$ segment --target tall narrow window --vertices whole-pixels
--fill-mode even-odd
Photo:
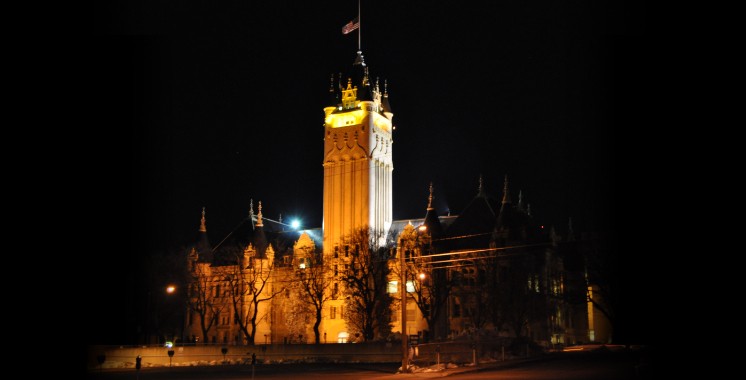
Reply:
[[[336,319],[336,307],[332,306],[331,308],[330,306],[330,319]]]

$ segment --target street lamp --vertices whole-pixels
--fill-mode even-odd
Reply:
[[[400,272],[401,276],[400,280],[401,284],[400,292],[401,302],[401,315],[402,355],[402,372],[408,372],[408,362],[409,356],[408,338],[406,324],[407,315],[406,310],[407,303],[406,296],[407,291],[406,286],[407,274],[407,269],[405,261],[405,251],[400,250]],[[415,246],[419,248],[419,234],[427,231],[427,226],[423,224],[418,227],[419,233],[415,233]],[[420,273],[418,278],[424,279],[425,275],[424,273]]]
[[[162,296],[158,297],[160,291],[155,294],[157,298],[154,303],[153,297],[153,293],[150,289],[147,293],[146,316],[146,324],[145,345],[150,344],[150,339],[154,330],[159,335],[158,340],[160,344],[161,322],[159,315],[162,312],[164,308],[159,306],[160,302]],[[176,290],[176,285],[170,284],[164,288],[166,295],[173,295]]]
[[[401,316],[401,326],[402,348],[402,372],[408,372],[408,350],[406,328],[406,276],[405,253],[404,249],[399,251],[400,259],[400,278]]]

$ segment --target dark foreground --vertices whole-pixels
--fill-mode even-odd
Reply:
[[[93,370],[88,373],[88,378],[100,380],[131,379],[135,380],[178,379],[204,380],[211,379],[274,379],[301,378],[305,380],[360,379],[391,379],[453,376],[458,379],[466,379],[470,380],[496,378],[505,379],[571,379],[575,380],[618,379],[644,379],[651,378],[652,362],[649,351],[600,352],[573,352],[552,354],[538,358],[499,363],[485,363],[475,367],[461,367],[432,372],[419,372],[411,374],[396,374],[401,363],[375,364],[284,364],[258,365],[254,367],[233,365],[221,366],[158,368],[105,370],[101,371]]]

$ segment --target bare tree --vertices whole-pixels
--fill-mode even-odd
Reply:
[[[213,294],[213,283],[212,276],[204,270],[207,264],[197,264],[192,268],[188,299],[188,309],[198,316],[199,324],[203,338],[203,342],[208,342],[208,335],[213,326],[217,324],[219,315],[225,306],[224,303],[218,302],[217,296]]]
[[[305,335],[312,311],[305,298],[305,295],[300,288],[299,281],[291,281],[285,289],[285,299],[282,303],[282,312],[284,317],[284,321],[287,328],[287,333],[290,343],[294,342],[296,338]]]
[[[480,290],[485,298],[482,300],[486,316],[496,331],[500,331],[506,322],[505,311],[502,306],[505,299],[501,285],[500,271],[503,263],[497,256],[495,252],[490,252],[490,254],[483,255],[480,260],[475,261],[478,269],[479,283]]]
[[[331,283],[331,275],[329,267],[325,266],[321,258],[309,249],[305,249],[303,256],[304,261],[302,267],[298,265],[295,274],[300,295],[299,300],[305,303],[312,308],[315,315],[315,319],[313,327],[316,345],[320,343],[320,332],[319,327],[322,321],[322,313],[325,302],[331,298],[332,294],[329,290]]]
[[[237,264],[233,268],[233,273],[227,278],[236,322],[246,341],[249,345],[254,345],[257,325],[268,315],[264,314],[260,315],[259,305],[270,300],[284,290],[277,285],[273,290],[270,284],[274,266],[271,260],[253,257],[255,251],[249,252],[248,248],[240,254],[235,255]]]
[[[613,338],[615,330],[623,328],[619,325],[618,310],[618,305],[621,301],[619,297],[622,293],[620,288],[619,267],[616,251],[605,237],[593,237],[580,242],[580,249],[585,261],[586,293],[586,301],[591,303],[595,309],[600,311],[608,320],[611,325]]]
[[[501,314],[506,322],[512,329],[517,339],[528,337],[530,323],[543,323],[548,316],[547,300],[548,300],[541,271],[537,267],[535,255],[541,253],[525,251],[512,257],[502,259],[502,271],[500,275],[498,293],[500,298],[499,305]]]
[[[445,310],[445,306],[453,285],[446,271],[438,261],[443,256],[439,255],[432,257],[433,250],[429,231],[421,232],[407,226],[402,232],[399,242],[399,252],[405,255],[406,269],[406,284],[412,284],[413,291],[409,293],[423,316],[433,337],[445,336],[445,331],[440,335],[436,330],[437,322]],[[400,270],[396,265],[396,271]]]
[[[369,341],[379,337],[388,336],[391,330],[391,317],[390,306],[392,302],[392,298],[387,292],[389,268],[388,264],[389,250],[388,244],[381,244],[384,239],[383,231],[375,231],[365,226],[354,230],[342,239],[345,246],[352,251],[348,270],[341,274],[341,279],[345,284],[345,292],[347,296],[345,312],[345,318],[350,329],[362,335],[364,340]]]

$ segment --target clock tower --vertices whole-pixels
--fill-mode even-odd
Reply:
[[[353,64],[352,76],[344,80],[340,74],[336,84],[332,75],[330,92],[331,98],[329,106],[325,107],[323,164],[324,170],[323,201],[323,247],[325,255],[330,254],[338,247],[342,238],[357,228],[368,227],[385,237],[392,222],[392,147],[393,115],[388,103],[388,96],[385,82],[382,92],[377,79],[372,83],[360,50]]]

